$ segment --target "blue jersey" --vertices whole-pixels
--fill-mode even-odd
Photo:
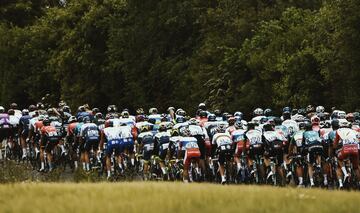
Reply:
[[[82,125],[80,134],[84,139],[86,142],[91,141],[99,141],[100,137],[99,132],[99,130],[96,124],[92,123],[87,123],[83,125]]]
[[[322,141],[318,132],[316,131],[312,131],[312,130],[310,131],[306,131],[303,133],[303,137],[304,145],[308,146],[317,145],[321,144],[321,140]]]
[[[19,125],[22,129],[22,133],[25,134],[27,133],[30,127],[30,119],[33,118],[29,115],[24,115],[26,116],[22,116],[19,121]]]

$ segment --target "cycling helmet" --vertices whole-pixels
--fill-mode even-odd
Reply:
[[[272,116],[272,110],[269,108],[268,108],[264,110],[264,115],[268,117],[271,116]]]
[[[285,107],[284,107],[282,111],[283,113],[287,112],[291,114],[291,108],[287,106]]]
[[[253,112],[254,116],[262,116],[263,114],[263,109],[259,108],[256,108]]]
[[[198,109],[205,110],[206,110],[206,107],[205,103],[201,103],[198,105]]]
[[[65,107],[64,105],[62,109],[63,111],[64,112],[71,113],[71,110],[69,106],[65,105]]]
[[[37,109],[35,105],[30,105],[28,108],[30,112],[32,112],[36,110]]]
[[[39,104],[38,102],[36,106],[37,108],[38,109],[44,109],[45,107],[43,103],[39,102]]]
[[[90,117],[87,116],[83,118],[83,123],[90,123],[91,121]]]
[[[346,116],[346,120],[352,123],[355,121],[355,117],[354,117],[353,113],[348,113]]]
[[[305,122],[305,130],[307,131],[311,131],[312,129],[312,124],[309,122]]]
[[[15,103],[11,103],[10,105],[10,109],[14,109],[14,110],[18,108],[18,105]]]
[[[306,114],[306,110],[304,108],[300,108],[299,110],[298,108],[298,114],[305,116]]]
[[[291,119],[291,112],[289,111],[284,111],[282,115],[283,116],[283,120],[286,120]]]
[[[293,110],[292,108],[291,115],[294,115],[298,113],[298,109],[294,108]]]
[[[108,113],[113,113],[117,112],[117,108],[116,105],[109,105],[107,108]]]
[[[42,121],[44,126],[49,126],[51,122],[49,118],[44,118],[43,121]]]
[[[359,121],[360,119],[360,113],[359,112],[355,112],[353,113],[355,121]]]
[[[148,122],[152,124],[156,124],[156,119],[154,118],[150,118],[149,117]]]
[[[103,114],[100,112],[99,112],[95,114],[95,118],[98,119],[103,119]]]
[[[23,109],[22,111],[22,115],[25,116],[25,115],[29,115],[29,110],[27,109]]]
[[[243,118],[243,113],[238,111],[239,112],[235,112],[234,114],[234,118],[235,117],[240,120],[244,119]]]
[[[316,109],[316,113],[324,113],[325,112],[325,108],[322,106],[317,106]]]
[[[138,115],[141,115],[145,113],[143,109],[144,108],[138,108],[136,111],[137,116]]]
[[[222,116],[221,111],[220,109],[216,109],[215,108],[214,113],[216,117],[221,117]]]
[[[167,130],[167,127],[165,123],[160,123],[159,126],[158,130],[160,131],[158,132],[163,132]]]
[[[281,125],[282,123],[282,122],[281,118],[277,117],[276,117],[272,120],[274,120],[274,124],[277,126]]]
[[[53,108],[49,108],[47,111],[47,114],[50,115],[54,115],[55,113],[54,109]]]
[[[161,117],[161,122],[167,122],[168,121],[168,117],[167,114],[162,114]]]
[[[221,123],[217,126],[216,131],[218,133],[225,133],[226,129],[227,128],[225,124]]]
[[[0,106],[0,113],[5,113],[5,108],[2,106]]]
[[[157,108],[150,108],[149,110],[149,114],[158,114],[158,112]]]
[[[136,122],[141,122],[145,121],[145,116],[143,115],[137,115],[136,118]]]
[[[263,125],[264,132],[265,131],[273,131],[273,126],[269,123],[267,123]]]
[[[121,117],[124,118],[129,118],[129,116],[130,116],[128,111],[124,111],[121,113]]]
[[[170,112],[168,113],[173,112],[175,111],[175,108],[173,107],[168,107],[167,112]]]
[[[328,120],[323,123],[323,128],[330,128],[331,126],[331,122]]]
[[[7,115],[15,115],[15,110],[13,109],[9,109],[7,113],[9,114]]]
[[[236,120],[235,117],[232,117],[228,118],[229,127],[230,126],[234,125]]]
[[[81,105],[83,106],[79,106],[78,109],[79,112],[85,112],[86,111],[85,106]]]
[[[93,108],[92,110],[93,114],[95,114],[99,112],[100,112],[99,108]]]
[[[312,116],[311,119],[311,124],[314,125],[320,125],[320,118],[319,117],[315,115],[316,116]]]
[[[185,122],[185,118],[182,116],[177,116],[176,119],[176,123],[184,123]]]
[[[216,121],[216,117],[215,114],[209,114],[208,117],[208,121]]]
[[[341,119],[345,119],[346,117],[346,112],[344,111],[338,111],[338,118]]]
[[[68,120],[68,123],[72,123],[77,121],[76,117],[75,116],[71,116]]]
[[[252,122],[248,122],[247,124],[247,128],[248,130],[252,130],[255,129],[256,123]]]
[[[331,122],[331,127],[335,130],[336,130],[340,128],[340,124],[338,119],[333,119]]]
[[[197,125],[197,120],[195,118],[191,118],[188,122],[189,125]]]
[[[186,113],[183,109],[179,108],[181,109],[177,109],[175,114],[178,115],[182,116],[186,116]]]
[[[299,129],[301,130],[305,130],[306,126],[306,122],[300,122],[299,125]]]
[[[61,100],[58,105],[59,108],[61,108],[65,106],[67,104],[65,102]]]
[[[314,107],[312,105],[308,105],[306,108],[306,112],[309,113],[314,112]]]
[[[240,121],[236,121],[234,125],[235,128],[238,129],[242,129],[243,125],[244,124]]]
[[[207,112],[203,110],[202,109],[199,113],[199,116],[202,118],[206,118],[207,116]]]
[[[262,117],[260,120],[260,124],[263,124],[267,122],[268,120],[268,118],[266,117]]]
[[[45,115],[41,114],[38,116],[38,120],[41,121],[42,121],[47,117]]]

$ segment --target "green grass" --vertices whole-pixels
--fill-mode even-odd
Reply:
[[[360,192],[331,191],[312,189],[279,188],[263,186],[225,186],[209,184],[156,183],[144,182],[124,182],[122,183],[22,183],[0,185],[0,206],[1,212],[114,212],[186,212],[248,212],[279,212],[294,213],[299,212],[303,213],[322,212],[351,213],[360,211]]]

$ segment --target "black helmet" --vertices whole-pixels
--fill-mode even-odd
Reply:
[[[40,102],[39,103],[38,102],[36,106],[37,108],[38,109],[44,109],[44,104]]]
[[[269,123],[267,123],[263,125],[263,129],[266,131],[273,131],[273,126]]]
[[[217,109],[216,110],[215,108],[214,113],[217,117],[220,117],[221,115],[221,110]]]
[[[248,130],[252,130],[255,129],[256,123],[252,122],[248,122],[247,127]]]
[[[340,128],[340,124],[338,119],[334,119],[331,121],[331,125],[334,130],[339,129]]]
[[[305,130],[307,131],[311,131],[312,130],[312,126],[311,122],[305,122]]]
[[[268,108],[264,110],[264,115],[268,117],[271,116],[272,116],[272,110],[269,108]]]
[[[160,123],[159,126],[158,130],[160,131],[158,132],[163,132],[167,130],[167,127],[165,123]]]
[[[209,114],[208,117],[208,121],[216,121],[216,117],[215,114]]]
[[[274,124],[277,126],[282,124],[282,122],[281,118],[277,117],[276,117],[272,120],[274,120]]]
[[[300,122],[299,125],[299,129],[301,130],[305,130],[306,126],[306,123],[304,122]]]
[[[44,126],[49,126],[51,122],[50,119],[46,117],[46,119],[45,117],[43,121],[42,121]]]
[[[206,118],[207,116],[207,112],[203,110],[202,109],[199,113],[199,116],[202,118]]]
[[[113,113],[117,112],[117,108],[116,105],[110,105],[107,107],[107,110],[109,113]]]
[[[30,105],[28,109],[29,109],[30,112],[32,112],[36,110],[37,109],[35,105]]]
[[[90,117],[87,116],[83,118],[83,122],[86,123],[90,123],[91,121]]]
[[[9,115],[15,115],[15,110],[13,109],[9,109],[8,112]]]

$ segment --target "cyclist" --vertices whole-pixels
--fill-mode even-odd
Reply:
[[[108,122],[107,127],[103,129],[101,133],[101,137],[99,146],[98,150],[100,150],[100,154],[103,151],[105,142],[107,144],[106,149],[106,161],[107,179],[111,179],[111,157],[113,153],[114,152],[116,160],[120,169],[121,162],[120,153],[121,155],[123,144],[122,146],[121,131],[120,127],[115,127],[112,122]],[[114,167],[116,167],[115,162],[114,163]]]
[[[26,141],[29,135],[29,128],[31,116],[29,114],[29,110],[25,109],[23,110],[22,111],[22,116],[19,121],[19,127],[18,132],[20,139],[21,146],[23,151],[23,154],[22,159],[24,160],[26,157],[26,150],[27,144],[26,146]]]
[[[157,132],[154,137],[155,139],[155,145],[157,148],[157,155],[158,155],[160,159],[160,163],[159,163],[163,174],[164,176],[168,174],[167,173],[165,166],[165,160],[168,159],[169,159],[170,152],[169,151],[170,137],[171,137],[170,133],[167,131],[167,127],[165,123],[164,122],[159,124],[158,134]]]
[[[284,154],[283,145],[288,140],[282,135],[275,131],[272,125],[268,123],[263,126],[264,130],[263,135],[264,147],[265,151],[264,156],[264,163],[268,172],[267,179],[273,175],[278,169],[281,180],[284,180],[284,176],[283,171],[281,168],[282,163],[283,165]],[[271,158],[274,158],[275,165],[274,168],[270,168],[270,164]]]
[[[315,184],[314,183],[313,175],[314,171],[314,164],[316,167],[316,169],[321,169],[321,159],[324,155],[322,143],[320,136],[318,131],[314,131],[311,123],[306,122],[305,128],[305,132],[303,134],[303,143],[305,146],[307,150],[307,154],[308,172],[310,181],[310,185],[312,188]]]
[[[189,168],[192,161],[196,161],[196,165],[195,168],[198,173],[199,170],[197,166],[198,162],[199,164],[199,159],[201,155],[198,144],[197,143],[197,139],[191,136],[191,133],[188,127],[182,127],[180,130],[181,137],[179,142],[178,143],[179,147],[178,152],[178,156],[177,158],[179,159],[183,158],[184,169],[183,172],[183,180],[186,184],[189,180],[192,181],[192,177],[189,173]]]
[[[245,133],[245,139],[248,144],[249,142],[249,149],[243,151],[247,151],[248,161],[248,167],[252,169],[251,173],[255,173],[255,169],[254,167],[253,169],[254,161],[259,160],[263,160],[261,159],[264,153],[264,149],[262,137],[262,132],[255,128],[256,124],[252,122],[249,122],[247,127],[247,131]],[[264,169],[261,165],[257,165],[260,167],[256,169],[256,170],[260,169],[260,178],[262,178],[264,173]]]
[[[90,171],[90,163],[89,154],[92,149],[94,153],[97,153],[98,145],[99,147],[100,133],[98,127],[95,123],[91,122],[90,118],[86,116],[83,120],[84,124],[81,126],[80,135],[80,146],[83,147],[84,152],[84,156],[83,169],[86,171]]]
[[[219,170],[221,177],[221,184],[225,184],[227,180],[226,181],[225,172],[225,168],[224,166],[226,162],[230,162],[233,153],[231,145],[232,145],[232,142],[230,134],[226,132],[226,125],[222,123],[220,124],[219,124],[214,135],[212,139],[212,143],[216,152],[218,155],[218,162],[220,166]]]
[[[46,118],[41,122],[43,123],[43,127],[41,129],[41,142],[40,149],[41,167],[40,171],[44,171],[45,169],[45,165],[44,152],[46,152],[49,169],[50,173],[53,169],[53,167],[52,160],[53,162],[52,156],[52,152],[53,150],[59,142],[60,138],[57,131],[55,127],[50,125],[51,121],[47,118]]]
[[[343,186],[343,182],[346,182],[349,175],[347,170],[343,162],[345,159],[349,158],[352,164],[358,182],[360,177],[359,164],[359,153],[358,149],[359,143],[356,131],[351,129],[351,124],[344,119],[339,120],[339,121],[339,125],[340,129],[336,130],[336,136],[332,148],[336,149],[337,156],[338,160],[337,177],[339,182],[339,187],[342,188]],[[342,182],[342,175],[344,176],[343,181]]]
[[[152,125],[146,124],[145,124],[141,126],[140,133],[138,136],[139,150],[141,150],[143,155],[144,166],[143,170],[144,180],[148,180],[149,178],[149,162],[153,154],[154,148],[154,143],[155,143],[154,139],[154,135],[152,131]]]
[[[299,129],[292,137],[290,142],[289,151],[289,155],[291,156],[295,156],[300,157],[304,154],[305,148],[304,144],[303,143],[303,135],[305,131],[306,124],[305,122],[301,122],[300,124],[299,122]],[[295,169],[296,175],[298,179],[298,187],[303,187],[303,176],[304,172],[303,171],[303,167],[302,163],[301,158],[295,158]]]

